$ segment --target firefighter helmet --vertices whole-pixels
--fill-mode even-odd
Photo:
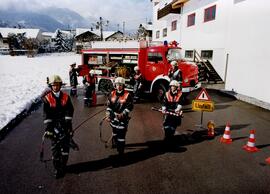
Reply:
[[[61,77],[58,75],[52,75],[49,79],[49,84],[52,85],[55,83],[60,83],[62,86],[63,83]]]
[[[179,82],[175,80],[172,80],[169,85],[169,86],[173,86],[178,87],[180,86]]]
[[[115,84],[123,84],[124,86],[125,82],[125,79],[122,77],[117,77],[115,80]]]
[[[138,71],[139,69],[138,65],[137,67],[136,65],[134,68],[134,71]]]
[[[177,66],[178,65],[177,61],[171,61],[171,65],[173,66]]]

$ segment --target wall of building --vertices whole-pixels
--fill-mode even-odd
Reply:
[[[180,41],[180,45],[183,49],[183,55],[185,50],[191,50],[195,49],[200,53],[201,50],[213,50],[213,57],[211,61],[214,67],[225,82],[225,89],[236,92],[240,99],[266,108],[270,108],[270,90],[268,86],[270,79],[269,73],[270,69],[268,58],[270,51],[268,43],[270,42],[270,10],[270,0],[189,0],[184,6],[181,15],[179,16],[180,30],[178,35],[168,34],[168,40],[173,39],[177,36]],[[161,22],[156,18],[157,10],[157,5],[153,11],[153,28],[167,27],[170,28],[170,19],[169,17]],[[216,5],[216,15],[215,20],[204,22],[204,10],[212,5]],[[187,27],[187,16],[193,13],[196,14],[194,26]],[[155,38],[155,29],[152,36]],[[164,40],[163,36],[158,40]]]
[[[269,0],[234,0],[231,11],[229,26],[228,51],[229,56],[227,77],[225,87],[228,90],[233,90],[240,94],[254,98],[266,102],[270,103],[270,91],[269,86],[270,80],[269,71],[270,73],[269,55],[270,51],[269,47],[270,39],[270,10],[269,12],[270,4]]]
[[[163,40],[171,41],[175,40],[179,42],[180,40],[180,16],[180,11],[179,14],[170,14],[157,20],[157,14],[158,10],[164,8],[166,3],[167,4],[168,4],[172,2],[172,0],[166,0],[161,2],[155,6],[153,6],[153,29],[153,33],[152,38],[153,36],[153,41],[165,41]],[[176,30],[171,31],[173,30],[171,29],[172,23],[173,21],[177,21],[177,26]],[[163,29],[166,28],[167,28],[167,36],[164,37],[163,34]],[[156,38],[156,32],[159,31],[160,31],[160,37],[158,38]]]
[[[228,37],[228,17],[230,13],[231,1],[229,0],[208,0],[204,1],[198,0],[192,0],[187,2],[184,6],[182,15],[181,26],[181,44],[183,48],[183,55],[186,50],[191,50],[195,49],[200,54],[202,50],[213,50],[213,57],[210,61],[220,76],[224,80],[225,76],[226,58],[226,44]],[[205,9],[210,7],[216,5],[216,14],[215,19],[204,23],[204,13]],[[195,25],[187,26],[188,15],[195,13]]]

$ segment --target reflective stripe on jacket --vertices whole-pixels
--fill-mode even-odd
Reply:
[[[172,96],[169,90],[167,93],[166,91],[166,97],[169,103],[170,102],[178,102],[179,101],[182,94],[181,90],[180,92],[179,90],[175,96]]]
[[[120,104],[124,104],[127,100],[129,93],[129,92],[125,90],[124,93],[124,95],[120,96],[119,97],[119,102]],[[117,98],[116,91],[115,89],[114,91],[112,91],[111,95],[111,99],[112,103],[116,103],[115,102]]]
[[[50,107],[54,107],[55,109],[56,105],[56,99],[54,97],[52,92],[48,93],[45,97],[48,102],[50,105]],[[68,94],[67,94],[63,92],[62,91],[61,105],[64,106],[65,106],[68,100]]]

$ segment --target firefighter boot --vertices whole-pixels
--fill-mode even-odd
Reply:
[[[122,156],[124,154],[125,142],[123,141],[118,141],[117,144],[117,150],[120,156]]]
[[[77,145],[76,143],[73,139],[72,137],[70,140],[70,146],[73,150],[78,151],[79,149],[78,143]]]

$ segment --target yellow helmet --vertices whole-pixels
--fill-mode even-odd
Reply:
[[[49,84],[52,85],[55,83],[60,83],[62,86],[63,83],[61,77],[58,75],[52,75],[49,79]]]

